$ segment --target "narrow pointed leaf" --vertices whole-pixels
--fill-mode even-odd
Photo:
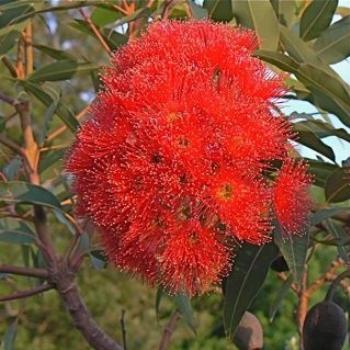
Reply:
[[[304,270],[308,247],[309,237],[307,232],[302,235],[292,235],[284,231],[276,219],[275,224],[274,237],[274,241],[279,248],[283,256],[286,261],[289,268],[293,275],[295,282],[299,284],[302,278]]]
[[[25,81],[23,80],[19,82],[24,88],[27,92],[33,95],[42,103],[48,108],[53,102],[53,98],[47,93],[37,84],[35,82]],[[55,112],[71,131],[75,132],[79,126],[79,121],[75,118],[73,113],[63,104],[59,103],[57,107]]]
[[[257,0],[236,1],[232,0],[232,7],[234,15],[241,25],[255,30],[260,42],[260,48],[267,49],[273,51],[277,49],[279,40],[279,24],[271,3],[267,0],[255,1]]]
[[[270,322],[272,322],[274,319],[281,306],[283,301],[286,297],[289,291],[293,281],[293,276],[289,275],[286,281],[284,281],[280,288],[277,291],[274,300],[270,306],[269,315]]]
[[[350,174],[348,169],[343,168],[339,168],[332,173],[327,180],[325,190],[326,198],[329,203],[333,203],[340,202],[350,199]]]
[[[86,63],[79,63],[73,60],[61,60],[45,66],[36,71],[31,75],[28,78],[29,81],[41,82],[46,81],[56,81],[67,80],[73,77],[74,74],[78,72],[88,72],[99,69],[98,65]]]
[[[331,21],[336,10],[338,4],[338,0],[321,0],[323,1],[316,0],[312,0],[309,4],[305,10],[301,18],[300,23],[300,35],[302,39],[306,40],[310,40],[318,37],[320,33],[328,27]]]
[[[60,203],[57,199],[55,195],[43,187],[35,185],[20,181],[12,181],[8,182],[0,182],[0,201],[8,203],[19,203],[34,204],[41,205],[53,208],[61,209]]]
[[[332,25],[326,30],[321,34],[314,44],[314,48],[318,57],[323,61],[328,64],[333,64],[341,61],[345,59],[350,56],[350,17],[349,15],[338,21]]]
[[[234,262],[232,271],[226,280],[224,303],[224,324],[227,335],[232,339],[239,323],[244,313],[249,307],[263,284],[272,261],[278,256],[278,249],[272,242],[261,246],[243,245],[239,250]]]

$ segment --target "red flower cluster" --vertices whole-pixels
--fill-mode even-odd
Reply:
[[[288,139],[292,136],[290,126],[271,109],[271,102],[283,94],[282,78],[275,75],[259,60],[251,56],[258,40],[250,31],[207,22],[167,22],[154,22],[140,39],[130,43],[116,53],[103,78],[105,88],[91,108],[93,118],[82,126],[67,161],[67,170],[74,175],[74,189],[78,196],[79,214],[90,218],[99,229],[110,260],[123,269],[139,275],[152,284],[162,284],[169,292],[185,292],[192,295],[206,291],[229,271],[233,245],[236,241],[262,244],[269,239],[272,229],[272,212],[276,214],[282,226],[288,234],[299,233],[305,223],[309,206],[307,191],[310,180],[303,164],[290,160]],[[272,160],[284,164],[279,172],[273,169]]]

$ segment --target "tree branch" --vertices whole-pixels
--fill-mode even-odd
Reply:
[[[16,102],[16,100],[11,97],[4,94],[0,92],[0,100],[1,100],[6,103],[12,106],[15,106]]]
[[[85,20],[93,32],[103,48],[110,56],[112,54],[112,50],[111,49],[96,26],[95,25],[91,20],[85,13],[83,9],[79,9],[79,11],[82,16]]]
[[[35,277],[40,278],[46,279],[48,277],[48,273],[47,270],[39,268],[32,268],[20,267],[8,265],[0,265],[0,271],[1,273],[5,273],[23,276]]]
[[[14,300],[21,299],[36,295],[54,288],[54,286],[50,284],[43,284],[39,286],[28,290],[27,290],[16,292],[10,295],[2,297],[0,297],[0,302],[12,301]]]
[[[162,336],[160,344],[158,349],[161,350],[165,350],[169,348],[172,335],[176,329],[177,323],[181,316],[180,315],[178,311],[175,311],[171,316],[171,317],[165,327]]]
[[[4,135],[0,134],[0,143],[4,145],[8,148],[15,152],[16,153],[21,154],[19,155],[24,156],[24,153],[20,146],[10,139],[9,139]]]
[[[116,342],[101,329],[94,320],[81,298],[77,287],[74,282],[74,272],[68,270],[61,266],[57,274],[53,276],[53,281],[55,284],[58,292],[67,310],[70,314],[73,320],[75,326],[82,334],[91,347],[97,350],[123,350],[123,347]]]

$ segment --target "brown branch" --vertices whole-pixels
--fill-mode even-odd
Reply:
[[[169,348],[172,335],[174,332],[176,328],[178,321],[181,317],[178,311],[175,311],[171,316],[169,320],[164,329],[161,340],[158,350],[166,350]]]
[[[307,289],[307,293],[311,296],[314,293],[322,286],[326,283],[332,280],[337,269],[342,265],[342,261],[341,260],[337,260],[333,262],[332,263],[326,272],[318,278],[312,283],[311,283]]]
[[[74,273],[63,268],[65,267],[60,267],[59,272],[54,277],[54,282],[58,292],[67,310],[70,314],[73,320],[75,326],[82,334],[91,347],[97,350],[123,350],[123,347],[116,342],[101,329],[94,320],[81,298],[77,287],[74,282]]]
[[[122,338],[123,342],[122,342],[124,350],[127,350],[126,332],[125,319],[125,310],[122,310],[121,319],[120,317],[120,322],[122,334]]]
[[[163,4],[163,9],[161,15],[161,19],[167,19],[170,15],[172,6],[175,1],[176,0],[165,0]]]
[[[17,78],[17,73],[16,69],[11,62],[6,56],[3,56],[1,59],[4,64],[9,71],[12,77]]]
[[[91,20],[89,16],[86,15],[83,9],[79,9],[79,11],[82,16],[85,20],[93,32],[103,48],[110,56],[112,54],[112,50],[111,49],[96,26],[95,25]]]
[[[6,103],[12,106],[15,106],[16,102],[16,100],[11,97],[4,94],[0,92],[0,100],[1,100]]]
[[[21,299],[36,295],[54,288],[55,287],[51,284],[43,284],[41,285],[31,289],[17,292],[14,293],[3,297],[0,297],[0,302],[12,301],[14,300]]]
[[[307,287],[307,277],[308,273],[306,267],[305,268],[300,285],[300,287],[298,293],[298,302],[296,314],[296,319],[299,333],[301,336],[304,322],[308,310],[309,300],[309,296],[306,289]]]
[[[23,33],[24,46],[25,62],[25,70],[26,76],[32,74],[33,70],[33,56],[32,35],[32,23],[30,20]]]
[[[6,146],[6,147],[10,149],[16,153],[21,154],[19,155],[24,156],[24,153],[20,146],[10,139],[8,139],[5,135],[1,134],[0,135],[0,143]]]
[[[48,273],[47,270],[39,268],[34,268],[20,267],[8,265],[0,265],[0,271],[1,273],[5,273],[23,276],[35,277],[40,278],[46,279],[48,277]]]

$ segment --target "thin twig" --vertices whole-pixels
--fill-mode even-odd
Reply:
[[[31,289],[17,292],[14,293],[3,297],[0,297],[0,302],[12,301],[14,300],[21,299],[36,295],[54,288],[55,287],[51,284],[43,284],[41,285]]]
[[[350,269],[347,269],[335,278],[332,283],[327,293],[325,300],[330,301],[333,299],[336,289],[340,283],[344,278],[350,277]]]
[[[96,26],[95,25],[91,20],[89,16],[86,15],[83,9],[80,9],[79,11],[89,26],[91,30],[92,30],[96,37],[99,41],[101,45],[108,54],[110,55],[112,54],[112,50],[111,49]]]
[[[312,283],[311,283],[307,289],[307,293],[311,296],[314,293],[323,285],[333,279],[333,277],[337,269],[342,265],[342,261],[340,260],[335,260],[330,266],[327,271],[318,278]]]
[[[6,103],[12,106],[15,106],[16,102],[16,100],[11,97],[4,94],[0,92],[0,100],[1,100]]]
[[[123,308],[121,315],[120,322],[122,334],[122,339],[123,349],[126,350],[127,350],[126,332],[125,321],[125,311]]]
[[[165,0],[163,4],[163,9],[161,15],[161,19],[167,19],[169,16],[171,11],[170,11],[173,4],[174,0]]]
[[[11,62],[6,56],[3,56],[1,59],[2,61],[9,71],[12,77],[17,78],[17,73],[16,69]]]
[[[160,344],[158,349],[161,350],[166,350],[169,348],[172,335],[176,329],[177,323],[180,318],[181,317],[179,312],[175,311],[171,316],[163,331],[163,332]]]
[[[9,139],[4,135],[0,134],[0,143],[4,145],[16,153],[21,154],[19,155],[24,156],[23,150],[20,146],[10,139]]]
[[[55,138],[63,133],[67,128],[65,125],[55,130],[50,134],[49,134],[47,138],[47,142],[49,142],[53,140]],[[87,106],[79,112],[75,117],[78,121],[79,120],[86,114],[90,107],[91,106]]]
[[[7,265],[0,265],[0,272],[3,273],[25,276],[34,277],[46,279],[48,277],[48,273],[47,270],[40,268],[32,268],[22,267]]]

